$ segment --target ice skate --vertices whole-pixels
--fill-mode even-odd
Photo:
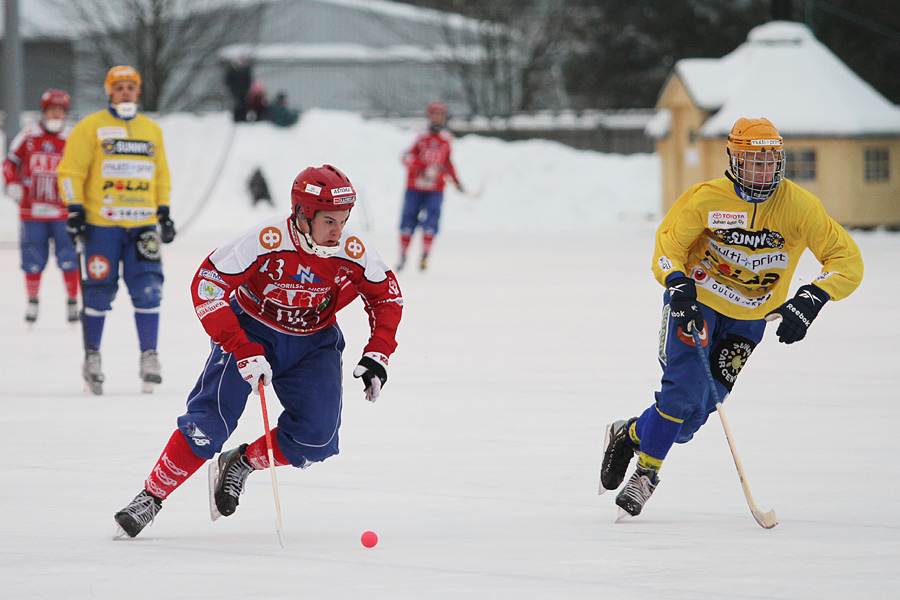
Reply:
[[[398,273],[400,271],[404,268],[406,261],[406,255],[402,254],[399,260],[395,269]]]
[[[245,455],[248,444],[243,444],[238,447],[220,454],[218,458],[210,463],[209,475],[210,510],[212,521],[216,520],[221,516],[230,516],[235,512],[239,502],[239,497],[243,492],[247,477],[254,470]]]
[[[423,255],[420,260],[419,267],[421,271],[422,271],[426,270],[428,263],[428,255]]]
[[[617,489],[625,478],[632,457],[640,450],[631,440],[629,434],[630,427],[638,419],[635,417],[628,420],[620,420],[608,425],[606,429],[603,450],[603,455],[600,473],[600,481],[598,494],[602,494],[607,491]]]
[[[157,352],[154,350],[147,350],[141,353],[140,362],[140,377],[142,381],[142,393],[152,393],[154,386],[161,383],[161,370]]]
[[[67,301],[67,321],[70,323],[75,323],[79,322],[80,318],[77,300],[76,298],[69,298]]]
[[[634,517],[640,514],[644,505],[657,487],[659,480],[658,474],[654,470],[643,467],[639,465],[624,487],[616,497],[616,504],[621,508],[617,522],[629,516]]]
[[[103,395],[102,385],[105,379],[102,370],[100,353],[96,350],[86,350],[82,372],[85,383],[85,389],[96,395]]]
[[[29,297],[25,314],[25,321],[30,325],[36,322],[38,315],[39,302],[37,298],[30,298]]]
[[[150,494],[147,490],[142,490],[131,502],[130,504],[115,514],[114,518],[119,528],[113,538],[117,539],[126,535],[133,538],[137,536],[148,524],[152,523],[162,506],[162,500]]]

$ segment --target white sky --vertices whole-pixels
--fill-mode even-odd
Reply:
[[[656,338],[662,290],[649,272],[660,191],[656,156],[620,157],[578,152],[547,142],[506,143],[469,136],[454,147],[461,178],[471,187],[485,186],[478,201],[448,192],[444,224],[427,273],[409,270],[399,274],[406,304],[388,385],[373,406],[347,371],[340,455],[305,470],[277,470],[286,543],[278,546],[270,474],[253,474],[235,516],[209,522],[204,468],[167,500],[156,522],[135,539],[113,542],[113,514],[135,495],[166,442],[208,351],[208,340],[192,311],[187,289],[196,267],[213,248],[273,211],[249,206],[245,181],[255,164],[263,164],[282,213],[291,179],[306,165],[333,161],[359,185],[362,198],[350,221],[392,263],[396,258],[396,226],[404,178],[398,157],[412,133],[338,113],[311,111],[292,130],[251,123],[238,127],[229,153],[223,152],[233,128],[225,114],[198,118],[175,114],[162,120],[175,186],[172,212],[181,236],[164,250],[166,278],[160,345],[164,381],[153,395],[139,394],[137,343],[130,304],[123,288],[109,317],[103,347],[107,394],[100,398],[82,393],[80,331],[65,323],[61,278],[54,265],[45,274],[39,323],[27,329],[12,203],[0,197],[0,266],[10,279],[9,292],[0,296],[0,363],[6,376],[0,432],[0,579],[3,598],[182,598],[477,599],[695,598],[792,599],[894,598],[900,585],[900,530],[898,454],[898,286],[892,267],[900,251],[900,235],[855,232],[866,262],[865,282],[852,297],[826,307],[802,343],[784,347],[768,333],[727,402],[729,420],[756,501],[763,510],[775,509],[781,524],[767,532],[749,514],[721,427],[714,416],[690,444],[673,448],[644,516],[617,525],[613,494],[596,495],[603,426],[644,410],[657,387]],[[355,363],[367,336],[365,314],[355,303],[341,313],[348,367]],[[229,448],[263,433],[258,402],[253,396]],[[228,156],[206,206],[199,207],[223,153]],[[376,530],[381,542],[369,551],[358,540],[364,530]],[[797,279],[812,280],[818,265],[804,259]],[[279,411],[270,395],[270,419]]]

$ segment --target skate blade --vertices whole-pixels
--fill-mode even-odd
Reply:
[[[114,533],[112,540],[126,539],[130,537],[117,523],[115,535]]]
[[[618,514],[615,523],[627,522],[633,519],[635,517],[623,509],[624,508],[618,507]]]
[[[85,381],[84,391],[89,392],[95,395],[103,395],[102,383]]]
[[[220,472],[218,464],[218,459],[214,458],[210,463],[208,471],[209,504],[211,520],[214,522],[222,516],[220,512],[218,511],[215,500],[215,493],[216,483]]]
[[[142,383],[141,392],[144,394],[152,394],[154,391],[155,384],[157,383],[144,381]]]

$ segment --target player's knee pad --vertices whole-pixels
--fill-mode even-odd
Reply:
[[[89,285],[87,284],[83,286],[83,296],[85,308],[100,313],[111,311],[111,305],[116,295],[117,290],[116,286],[104,285]]]
[[[146,274],[133,281],[129,287],[133,306],[140,309],[156,309],[160,307],[162,296],[162,278],[155,274]]]

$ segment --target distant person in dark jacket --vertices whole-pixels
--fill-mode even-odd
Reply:
[[[250,177],[248,184],[254,207],[263,200],[274,206],[266,181],[262,173],[260,168],[257,168]]]
[[[268,107],[268,118],[273,124],[284,127],[288,127],[293,125],[299,120],[299,110],[293,109],[289,107],[286,94],[283,92],[279,92],[276,97],[274,103]]]
[[[233,118],[235,122],[242,122],[247,121],[248,104],[248,96],[250,91],[252,78],[252,68],[248,58],[241,58],[229,65],[226,72],[225,82],[227,87],[233,98]]]

